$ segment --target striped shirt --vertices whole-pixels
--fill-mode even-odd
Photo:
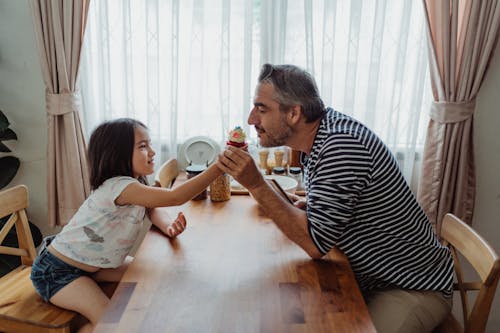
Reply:
[[[372,131],[356,120],[327,107],[326,113],[321,122],[309,156],[302,153],[301,160],[304,167],[305,181],[307,193],[307,213],[309,234],[321,253],[325,254],[334,246],[343,251],[348,258],[362,291],[392,287],[407,289],[443,291],[446,296],[450,296],[453,279],[453,261],[449,249],[440,244],[429,221],[410,190],[401,172],[393,155],[385,144]]]

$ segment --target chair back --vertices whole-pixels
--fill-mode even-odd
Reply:
[[[155,185],[161,187],[170,188],[173,184],[175,180],[179,173],[178,162],[176,158],[171,158],[161,165],[155,176]]]
[[[464,332],[469,333],[480,333],[484,332],[500,275],[500,260],[494,249],[472,228],[460,219],[452,214],[447,214],[444,218],[442,226],[441,235],[444,243],[450,247],[454,259],[455,271],[457,281],[453,287],[460,292],[464,324]],[[457,252],[458,252],[468,261],[478,274],[480,281],[465,281]],[[477,297],[471,310],[469,306],[468,292],[473,290],[478,291]]]
[[[28,205],[28,190],[26,186],[20,185],[0,192],[0,217],[8,216],[8,220],[0,230],[0,253],[9,255],[20,256],[22,265],[16,268],[0,278],[0,332],[22,333],[26,332],[49,333],[69,333],[77,316],[76,312],[60,308],[50,303],[45,302],[37,293],[30,279],[31,267],[36,255],[34,244],[25,210]],[[6,246],[1,246],[7,234],[15,226],[19,246],[15,248]]]
[[[25,209],[28,207],[28,190],[26,186],[22,185],[19,185],[0,192],[0,218],[10,216],[0,231],[0,254],[7,254],[21,257],[21,261],[23,265],[31,266],[36,256],[36,252]],[[19,248],[4,246],[1,245],[9,232],[15,225]]]

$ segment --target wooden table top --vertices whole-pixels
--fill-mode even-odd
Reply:
[[[228,202],[214,203],[209,200],[191,201],[182,206],[168,208],[173,217],[179,211],[185,212],[189,227],[177,239],[171,240],[163,236],[154,227],[149,231],[111,300],[110,306],[94,332],[251,332],[375,332],[367,308],[346,257],[338,251],[333,250],[321,260],[313,260],[300,248],[285,237],[272,221],[260,214],[257,204],[250,196],[232,196]]]

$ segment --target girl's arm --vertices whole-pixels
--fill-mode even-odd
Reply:
[[[186,220],[182,212],[179,212],[176,219],[172,221],[172,219],[165,208],[159,208],[161,207],[148,210],[148,213],[150,221],[167,236],[171,238],[175,237],[184,231],[186,227]]]
[[[137,182],[129,185],[125,188],[115,201],[119,205],[139,205],[149,208],[180,205],[183,204],[195,196],[207,187],[215,178],[223,173],[218,167],[219,161],[210,166],[207,170],[179,185],[172,189],[160,188],[141,184]]]

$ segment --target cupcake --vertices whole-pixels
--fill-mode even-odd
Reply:
[[[240,148],[247,146],[247,145],[246,141],[245,143],[246,135],[243,130],[240,126],[236,126],[233,130],[229,131],[229,136],[227,141],[226,144],[229,145]]]

